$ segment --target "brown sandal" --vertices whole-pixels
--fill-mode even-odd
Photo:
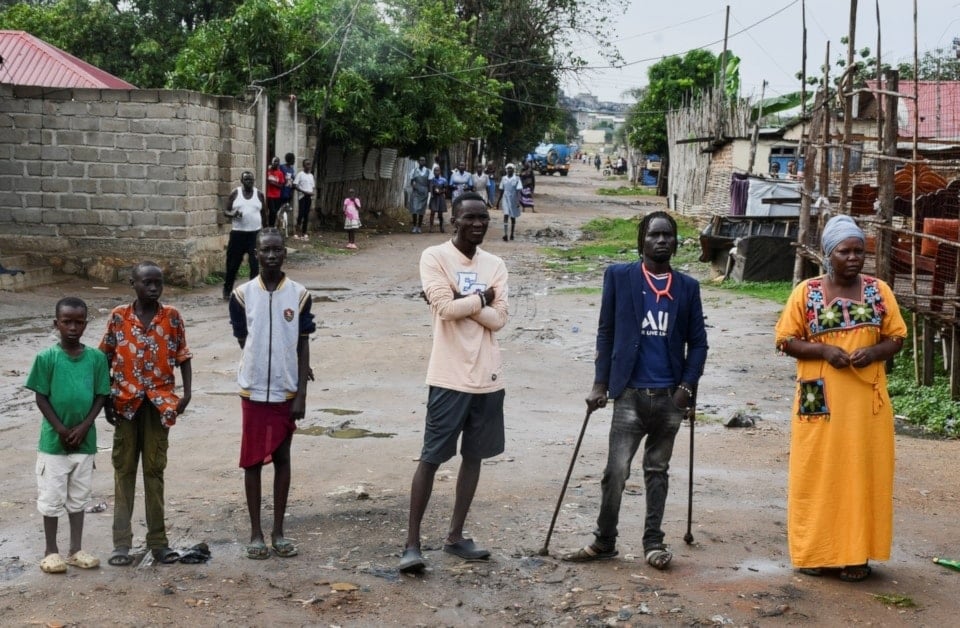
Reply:
[[[618,551],[614,548],[608,549],[601,549],[594,544],[590,544],[574,552],[562,556],[562,561],[573,562],[589,562],[612,559],[618,555]]]

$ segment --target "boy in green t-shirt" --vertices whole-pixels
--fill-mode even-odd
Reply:
[[[67,296],[56,304],[54,326],[61,338],[57,344],[37,354],[26,383],[26,388],[35,392],[37,405],[44,418],[41,425],[36,471],[38,484],[38,510],[43,516],[46,550],[40,566],[45,573],[64,573],[69,565],[84,568],[99,567],[99,559],[81,549],[84,509],[90,498],[95,455],[97,448],[94,422],[110,393],[109,372],[105,355],[97,349],[85,346],[80,341],[87,323],[87,306],[82,299]],[[66,511],[70,525],[70,549],[66,561],[59,554],[57,539],[58,519]]]

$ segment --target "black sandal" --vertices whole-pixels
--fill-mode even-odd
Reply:
[[[841,569],[838,577],[841,581],[848,582],[860,582],[865,580],[872,574],[872,568],[866,563],[863,564],[847,566]]]

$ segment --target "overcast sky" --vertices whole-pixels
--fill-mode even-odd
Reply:
[[[619,23],[614,42],[628,65],[621,69],[599,69],[585,72],[579,80],[567,80],[563,86],[568,95],[589,91],[601,100],[631,102],[623,93],[626,89],[647,85],[647,68],[664,56],[683,53],[694,48],[705,48],[718,55],[722,52],[726,6],[730,7],[728,48],[741,58],[741,94],[759,99],[762,82],[767,80],[766,97],[799,90],[799,82],[793,77],[802,67],[802,0],[623,0],[619,6],[628,8]],[[839,41],[848,31],[850,0],[806,0],[807,48],[807,73],[818,75],[824,59],[826,42],[830,42],[831,65],[837,58],[846,57],[846,48]],[[893,64],[913,61],[913,0],[879,0],[882,62]],[[919,55],[934,48],[951,49],[953,37],[960,37],[960,0],[917,0],[917,34]],[[857,48],[869,47],[874,55],[877,47],[877,0],[859,0],[855,43]],[[605,66],[595,44],[581,44],[580,54],[593,66]]]

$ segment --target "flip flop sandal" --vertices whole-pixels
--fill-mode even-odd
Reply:
[[[489,558],[490,554],[488,550],[478,547],[472,539],[462,539],[454,543],[448,543],[443,546],[443,552],[454,555],[466,560],[485,560]]]
[[[129,548],[125,547],[118,547],[113,550],[108,560],[108,564],[112,566],[128,566],[133,563],[134,559],[129,553]]]
[[[842,568],[838,576],[841,581],[848,582],[860,582],[865,580],[872,574],[872,569],[866,562],[865,564],[848,566]]]
[[[399,568],[400,573],[420,573],[425,569],[426,565],[420,549],[413,547],[404,548],[400,561]]]
[[[155,561],[162,564],[173,564],[180,560],[180,554],[174,550],[168,547],[160,548],[150,550],[154,560]]]
[[[263,560],[269,558],[270,554],[266,544],[262,541],[255,541],[245,546],[245,554],[246,558],[254,560]]]
[[[618,555],[618,551],[614,548],[606,550],[596,547],[593,543],[574,552],[566,554],[562,558],[563,561],[572,562],[588,562],[612,559]]]
[[[199,564],[207,562],[211,557],[211,553],[207,544],[205,543],[200,543],[190,548],[180,556],[180,562],[186,564]]]
[[[272,538],[272,548],[278,557],[287,558],[296,556],[298,554],[298,550],[295,544],[289,540],[283,537]]]
[[[67,564],[64,560],[61,555],[57,553],[53,553],[44,557],[40,563],[40,568],[44,573],[53,574],[65,573],[67,570]]]
[[[648,564],[658,570],[665,570],[669,565],[673,557],[672,553],[663,545],[657,547],[653,547],[645,551],[645,559]]]
[[[81,550],[66,559],[66,564],[75,567],[85,569],[92,569],[100,566],[100,560],[91,554],[82,550]]]

